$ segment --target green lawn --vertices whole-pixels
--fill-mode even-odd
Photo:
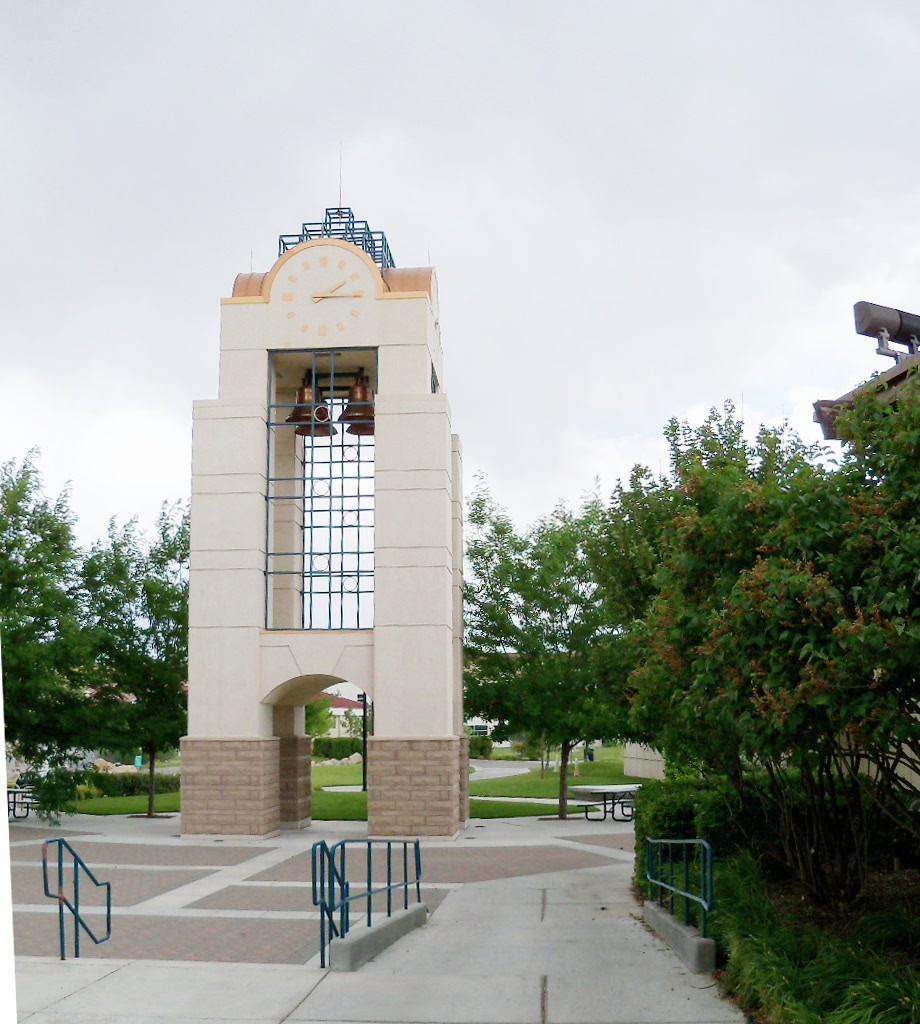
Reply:
[[[362,785],[362,764],[351,764],[336,766],[319,766],[314,763],[312,767],[311,781],[314,791],[327,786]]]
[[[552,805],[527,802],[527,798],[559,798],[559,772],[548,771],[542,780],[538,768],[524,775],[471,784],[471,797],[521,797],[521,801],[509,802],[475,798],[471,804],[471,816],[481,818],[536,816],[551,816],[555,809]],[[313,793],[313,818],[318,821],[333,820],[367,820],[367,795],[362,792],[333,793],[324,791],[324,786],[361,785],[361,764],[322,767],[314,766],[312,771]],[[622,752],[609,748],[603,753],[612,755],[588,764],[580,764],[580,779],[570,778],[570,784],[612,784],[635,781],[622,774]],[[105,815],[114,814],[144,814],[147,807],[147,796],[106,797],[72,802],[72,809],[81,813]],[[155,805],[157,813],[174,813],[180,810],[179,793],[157,794]],[[579,808],[570,806],[570,813],[579,813]]]
[[[544,778],[540,778],[540,769],[534,769],[524,775],[471,783],[470,791],[472,796],[493,796],[559,798],[559,771],[547,771]],[[618,759],[600,760],[579,765],[579,779],[569,775],[569,786],[598,784],[607,785],[640,782],[644,780],[625,776],[622,769],[622,757]]]
[[[319,789],[313,791],[313,819],[318,821],[337,820],[348,820],[361,821],[367,820],[367,796],[364,792],[341,793],[329,793]],[[474,799],[471,803],[471,815],[478,818],[520,817],[527,816],[548,816],[553,814],[554,806],[525,802],[509,802],[492,800]],[[104,815],[146,814],[147,798],[143,796],[129,797],[107,797],[74,801],[70,808],[80,813]],[[179,793],[157,794],[155,805],[156,813],[174,813],[180,810]],[[577,813],[578,808],[572,807],[569,813]]]
[[[70,808],[79,813],[103,815],[146,814],[148,798],[143,796],[89,798],[71,802]],[[176,813],[180,807],[179,792],[156,794],[155,801],[155,812],[160,813]]]

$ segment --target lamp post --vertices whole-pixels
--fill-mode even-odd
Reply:
[[[359,699],[362,705],[362,791],[367,791],[367,738],[368,734],[367,727],[367,697],[366,693],[361,693]]]

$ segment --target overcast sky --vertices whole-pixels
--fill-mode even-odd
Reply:
[[[779,0],[544,2],[178,2],[0,1],[0,462],[41,448],[39,464],[51,494],[69,484],[82,544],[102,536],[110,516],[152,523],[160,503],[189,493],[191,402],[216,396],[220,300],[240,271],[270,269],[278,238],[338,203],[340,143],[343,151],[343,202],[387,234],[398,266],[435,264],[440,277],[446,389],[464,445],[467,487],[479,470],[520,523],[530,521],[564,498],[574,502],[600,478],[605,491],[637,461],[659,468],[662,426],[673,415],[698,422],[710,406],[733,398],[751,423],[790,420],[808,440],[821,436],[810,418],[813,400],[836,397],[887,364],[852,329],[852,304],[861,298],[919,312],[920,143],[917,130],[920,7],[911,0]],[[8,915],[1,914],[0,952],[10,949]]]
[[[440,281],[446,389],[464,445],[467,489],[481,470],[497,498],[523,523],[589,490],[599,476],[605,491],[638,460],[657,470],[665,455],[660,430],[671,415],[697,420],[730,397],[753,424],[789,419],[807,439],[818,439],[811,403],[840,394],[889,363],[852,330],[852,304],[860,298],[917,310],[920,145],[915,133],[920,8],[910,2],[557,2],[215,3],[4,3],[0,38],[0,345],[0,462],[41,448],[40,467],[52,494],[69,485],[83,544],[103,534],[109,516],[151,523],[162,500],[189,494],[191,401],[216,396],[220,306],[238,272],[271,268],[278,238],[338,202],[340,141],[343,154],[343,202],[387,235],[398,266],[435,264]]]

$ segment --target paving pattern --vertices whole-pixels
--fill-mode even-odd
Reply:
[[[152,872],[134,867],[94,866],[94,872],[100,880],[111,883],[113,908],[130,907],[208,875],[209,871],[185,869],[171,869]],[[41,871],[39,865],[12,865],[12,900],[15,905],[39,904],[47,901],[43,894]],[[81,879],[80,898],[81,905],[103,905],[105,901],[104,891]],[[49,883],[53,892],[56,887],[56,861],[54,866],[49,868]],[[69,894],[67,884],[72,875],[65,867],[65,893]]]
[[[600,866],[609,862],[608,858],[579,850],[554,846],[516,846],[480,848],[464,845],[462,839],[452,848],[426,848],[423,857],[423,877],[427,882],[460,883],[480,882],[541,873]],[[284,882],[305,880],[310,875],[309,856],[303,854],[253,876],[254,880]],[[385,860],[381,855],[373,860],[372,876],[375,881],[382,881],[386,876]],[[394,876],[402,877],[401,858],[394,858]]]
[[[41,873],[42,840],[64,835],[101,880],[113,883],[113,936],[99,947],[86,940],[81,943],[81,958],[304,964],[317,953],[318,914],[311,901],[309,844],[320,836],[310,831],[267,841],[180,838],[176,833],[177,819],[134,823],[101,818],[86,828],[44,828],[16,823],[9,825],[15,951],[20,956],[52,956],[59,950],[56,903],[43,897]],[[608,865],[610,854],[588,848],[598,834],[552,836],[561,823],[549,820],[545,844],[509,842],[504,845],[476,845],[481,834],[472,829],[454,843],[426,843],[423,852],[423,900],[434,913],[450,891],[475,883]],[[83,883],[80,899],[93,926],[102,925],[103,892]],[[363,885],[365,858],[350,856],[348,876],[356,895]],[[372,861],[372,878],[377,883],[387,878],[386,856],[378,851]],[[390,868],[393,879],[402,879],[402,852],[395,846]],[[373,896],[374,911],[385,910],[386,896]],[[68,947],[72,949],[71,924],[67,920]],[[409,857],[409,877],[415,870]],[[352,913],[363,914],[363,904]]]
[[[356,1022],[362,1024],[640,1024],[742,1024],[744,1017],[719,995],[711,978],[693,976],[637,919],[638,908],[631,895],[633,829],[629,823],[512,819],[475,823],[456,840],[422,842],[423,898],[433,912],[428,925],[401,939],[354,975],[319,969],[317,913],[312,905],[308,851],[312,841],[363,838],[364,823],[322,823],[266,841],[177,838],[175,820],[154,822],[103,819],[98,822],[68,821],[75,847],[102,878],[112,879],[115,896],[112,939],[99,947],[84,939],[81,958],[59,961],[57,904],[40,901],[40,843],[49,832],[30,827],[10,827],[19,1020],[35,1024],[268,1024]],[[100,906],[87,905],[87,917],[94,926],[103,924]],[[383,856],[373,861],[375,880],[386,872]],[[364,868],[360,855],[348,861],[353,869]]]

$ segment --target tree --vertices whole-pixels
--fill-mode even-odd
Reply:
[[[112,746],[137,746],[147,755],[149,764],[148,817],[155,814],[155,769],[158,752],[177,746],[186,729],[189,528],[188,511],[179,505],[164,505],[158,520],[154,540],[148,544],[140,534],[135,520],[121,527],[111,522],[107,542],[95,544],[84,563],[83,577],[89,598],[88,619],[95,661],[94,674],[97,694],[111,710],[107,741]]]
[[[635,466],[626,485],[617,483],[607,504],[596,498],[586,505],[589,528],[585,532],[585,549],[608,627],[598,638],[593,650],[596,673],[620,724],[619,733],[621,738],[648,741],[641,729],[629,730],[629,712],[634,692],[628,677],[644,653],[641,640],[643,622],[658,591],[657,574],[663,558],[665,542],[670,533],[680,496],[674,481],[664,477],[655,478],[647,468]]]
[[[784,495],[798,474],[811,475],[815,452],[788,431],[762,430],[753,444],[745,440],[743,425],[728,402],[722,412],[713,410],[697,430],[672,420],[667,430],[676,496],[670,524],[662,541],[662,560],[655,577],[656,594],[633,638],[638,659],[629,681],[632,688],[630,726],[633,734],[663,751],[674,764],[727,774],[737,787],[742,785],[743,768],[735,723],[716,701],[719,681],[701,668],[700,651],[741,573],[755,564],[766,533],[784,514]]]
[[[634,723],[671,756],[705,773],[724,772],[742,801],[759,803],[764,818],[775,824],[776,853],[819,902],[852,901],[867,874],[871,842],[885,811],[905,828],[918,827],[905,808],[917,785],[903,769],[920,767],[920,699],[915,656],[920,645],[920,399],[916,385],[900,393],[898,410],[867,397],[840,420],[852,443],[838,469],[824,465],[818,452],[787,432],[761,430],[755,445],[747,444],[730,407],[696,430],[671,424],[673,466],[681,497],[656,579],[659,591],[641,628],[642,655],[632,674]]]
[[[467,633],[466,705],[469,712],[497,724],[492,734],[499,740],[521,732],[561,747],[559,817],[567,817],[569,755],[575,743],[610,731],[608,708],[594,670],[590,649],[605,627],[596,588],[584,551],[586,519],[560,507],[525,533],[517,532],[506,512],[498,507],[481,481],[469,505],[468,522],[473,530],[466,550],[470,574],[465,590]]]
[[[334,722],[333,716],[331,711],[332,699],[319,694],[315,699],[305,705],[305,734],[316,737],[325,735],[332,729]]]
[[[91,655],[81,625],[80,552],[76,545],[66,491],[53,501],[44,495],[34,450],[18,465],[14,460],[0,466],[0,628],[4,650],[3,696],[7,738],[19,756],[36,766],[59,767],[66,765],[79,749],[94,746],[99,722],[98,710],[87,695]]]

